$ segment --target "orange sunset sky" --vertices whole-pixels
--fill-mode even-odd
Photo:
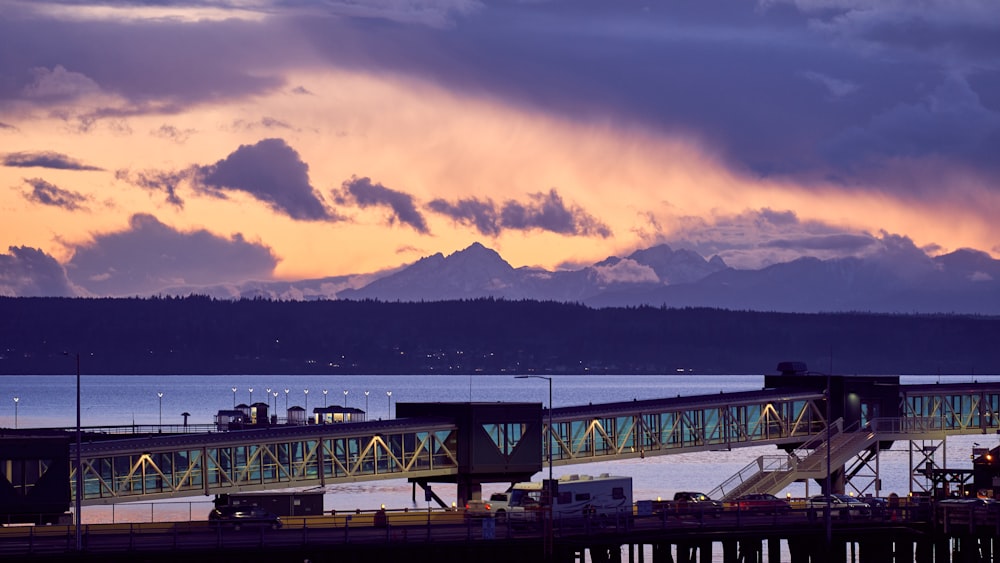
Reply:
[[[970,247],[1000,258],[1000,19],[991,1],[770,0],[755,2],[384,0],[366,2],[248,0],[145,3],[125,0],[59,2],[7,0],[0,2],[0,295],[136,295],[167,287],[369,274],[482,242],[516,267],[573,268],[661,243],[721,257],[733,268],[756,268],[802,256],[835,257],[914,252],[930,256]]]

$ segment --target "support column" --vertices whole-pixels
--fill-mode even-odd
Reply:
[[[894,560],[892,554],[893,546],[893,542],[887,541],[877,538],[873,538],[860,542],[859,551],[859,557],[860,563],[888,563]],[[911,558],[907,563],[913,563]]]
[[[723,559],[723,563],[738,563],[738,543],[734,540],[722,540]]]
[[[674,561],[671,553],[670,544],[657,543],[652,545],[652,563],[674,563]]]
[[[699,545],[699,563],[713,563],[713,542],[706,542]]]
[[[919,556],[915,556],[914,549],[914,544],[913,540],[906,538],[896,538],[893,543],[893,563],[911,563],[915,562],[920,563]]]
[[[781,563],[781,550],[780,546],[781,542],[780,538],[768,538],[767,542],[768,548],[768,563]]]

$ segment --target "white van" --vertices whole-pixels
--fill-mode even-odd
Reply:
[[[602,474],[598,476],[578,475],[574,474],[560,477],[556,483],[552,508],[553,518],[555,522],[591,518],[603,523],[618,517],[630,517],[632,513],[632,478]],[[543,483],[539,481],[516,483],[511,489],[508,509],[508,516],[512,522],[540,522],[545,506],[543,502]]]

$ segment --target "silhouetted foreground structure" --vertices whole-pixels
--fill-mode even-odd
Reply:
[[[63,351],[78,351],[84,356],[87,372],[103,374],[503,374],[539,373],[598,374],[764,374],[773,368],[775,358],[797,358],[812,366],[834,366],[838,373],[933,374],[1000,373],[1000,318],[955,315],[795,314],[696,309],[620,308],[594,309],[579,305],[550,302],[481,300],[417,303],[397,303],[338,301],[280,302],[261,300],[220,301],[202,297],[139,299],[0,298],[0,334],[4,335],[4,347],[0,352],[0,374],[50,374],[70,372]]]

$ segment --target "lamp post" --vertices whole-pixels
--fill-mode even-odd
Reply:
[[[252,406],[253,402],[252,396],[253,392],[253,388],[251,387],[247,390],[249,390],[249,402],[248,404]]]
[[[324,408],[328,407],[327,402],[328,389],[323,389],[322,391],[324,398]]]
[[[157,392],[158,399],[159,405],[159,426],[162,426],[162,402],[163,392]]]
[[[265,391],[265,398],[268,403],[268,407],[270,410],[270,400],[271,388],[266,388]]]
[[[543,490],[547,491],[547,505],[545,513],[546,518],[545,543],[545,555],[547,559],[551,559],[554,541],[553,534],[553,515],[552,508],[554,500],[553,496],[554,492],[552,444],[552,435],[553,431],[552,420],[552,413],[553,409],[552,398],[553,381],[551,377],[538,375],[523,375],[514,377],[518,379],[526,379],[533,378],[546,380],[548,383],[549,397],[548,412],[548,432],[545,445],[547,456],[549,479]]]
[[[309,391],[308,389],[304,389],[305,403],[304,401],[306,413],[307,412],[308,414],[308,395]]]
[[[388,406],[387,419],[391,418],[391,401],[392,391],[390,390],[386,392],[386,393],[388,401]]]
[[[526,379],[533,378],[546,380],[548,382],[549,394],[548,417],[548,434],[546,444],[547,459],[549,471],[549,480],[553,480],[552,449],[552,434],[553,430],[552,425],[552,378],[550,377],[538,375],[521,375],[514,377],[518,379]]]
[[[13,400],[15,406],[15,410],[14,427],[16,430],[18,427],[18,409],[19,397],[14,395]]]
[[[370,391],[365,389],[364,393],[365,397],[365,417],[367,420],[368,408],[368,399]]]
[[[232,387],[233,397],[233,407],[235,410],[236,404],[236,399],[237,387]]]
[[[287,414],[288,406],[288,395],[291,389],[285,388],[284,391],[286,401],[286,412]]]
[[[347,400],[349,391],[348,390],[344,390],[343,392],[344,396],[344,407],[346,410],[347,406]]]
[[[832,410],[831,406],[832,400],[831,373],[828,372],[826,376],[826,450],[826,492],[825,523],[825,536],[827,549],[827,553],[831,553],[832,547],[832,511],[831,502],[832,498],[831,455],[831,422]]]
[[[77,553],[82,551],[81,524],[82,499],[83,491],[82,465],[81,458],[82,453],[81,426],[81,402],[80,355],[76,352],[76,446],[75,467],[75,492],[74,496],[75,526],[75,545]],[[69,352],[63,352],[64,355],[69,355]]]

